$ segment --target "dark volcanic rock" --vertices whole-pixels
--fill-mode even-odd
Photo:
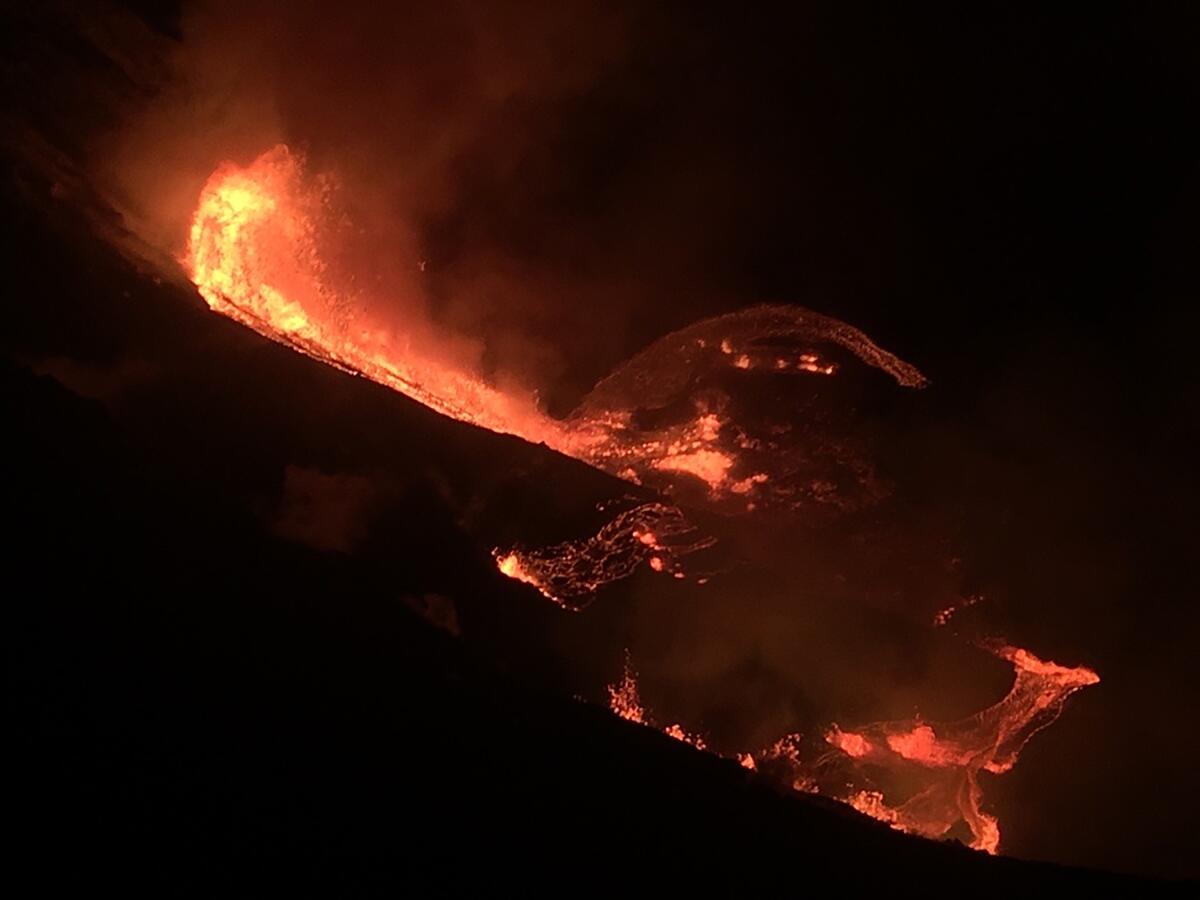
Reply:
[[[496,572],[488,551],[497,543],[546,543],[594,531],[594,505],[632,489],[547,450],[448,421],[382,388],[309,361],[203,309],[199,297],[135,272],[93,230],[111,238],[123,228],[70,166],[88,134],[107,125],[132,88],[128,74],[71,31],[6,12],[5,151],[17,150],[2,185],[6,301],[1,331],[12,882],[38,885],[42,894],[111,887],[133,894],[579,893],[664,889],[728,894],[867,892],[1018,896],[1060,890],[1142,895],[1174,886],[1079,869],[988,858],[959,847],[907,838],[834,804],[787,793],[729,763],[567,698],[577,689],[573,672],[601,677],[626,634],[621,603],[596,604],[588,620],[568,616]],[[959,228],[960,189],[931,155],[953,233],[966,248],[950,264],[982,275],[967,305],[948,276],[944,298],[923,308],[912,297],[878,319],[912,322],[909,346],[958,374],[1030,337],[1018,324],[1041,319],[1046,298],[1035,290],[1014,313],[1008,273],[1013,261],[991,228],[1026,242],[1031,225],[1065,270],[1096,269],[1092,287],[1034,271],[1011,276],[1057,293],[1101,296],[1109,276],[1091,242],[1063,251],[1072,218],[1043,215],[1041,200],[1063,184],[1052,167],[1044,185],[1028,180],[1039,203],[1027,209],[986,164],[968,203],[991,216],[995,196],[1012,205],[1007,224]],[[1112,794],[1088,809],[1120,808],[1120,829],[1156,824],[1147,845],[1179,818],[1128,772],[1158,771],[1166,740],[1192,746],[1173,718],[1146,731],[1145,691],[1126,688],[1125,726],[1107,717],[1096,733],[1116,737]],[[905,118],[949,123],[949,132],[913,144],[923,161],[930,146],[976,166],[976,154],[959,150],[962,106]],[[995,516],[995,566],[1006,573],[1030,548],[1004,544],[1037,516]],[[1112,224],[1138,216],[1099,214],[1067,192],[1064,208],[1110,241],[1138,245]],[[1079,152],[1062,152],[1064,172],[1088,159],[1109,185],[1104,142],[1080,128]],[[1159,161],[1162,146],[1190,165],[1192,143],[1162,138],[1144,144],[1164,180],[1182,166]],[[1141,140],[1089,77],[1079,78],[1107,122]],[[949,419],[979,403],[969,377],[951,383]],[[1193,330],[1146,317],[1141,342],[1172,330],[1181,347]],[[1070,605],[1033,602],[1037,616],[1058,610],[1052,633],[1081,618]],[[1014,392],[1024,428],[1046,377]],[[1123,681],[1168,657],[1159,651],[1131,653]],[[921,98],[884,55],[876,79]],[[1008,69],[962,42],[990,78],[1008,79]],[[1079,570],[1111,572],[1087,539]],[[895,133],[870,131],[866,144],[895,152]],[[1027,95],[1055,99],[1040,81],[1011,105],[1024,118]],[[1126,391],[1137,423],[1153,390]],[[792,244],[780,244],[789,291],[796,277]],[[710,136],[709,92],[686,85],[702,102],[705,141]],[[1129,70],[1096,56],[1124,91]],[[957,503],[975,469],[942,489]],[[895,193],[912,193],[910,170],[899,165]],[[1161,490],[1167,509],[1191,510],[1174,490]],[[1114,394],[1087,386],[1108,417]],[[831,264],[841,274],[862,267],[857,255]],[[750,90],[725,90],[737,107],[749,107]],[[1123,427],[1140,462],[1142,430]],[[927,207],[904,207],[906,233]],[[1111,815],[1096,856],[1113,849]],[[1034,541],[1058,554],[1060,531]],[[1065,324],[1041,353],[1060,354]],[[1187,867],[1186,851],[1154,851]],[[796,54],[791,28],[776,52]],[[1079,196],[1110,196],[1082,180]],[[1155,197],[1128,181],[1127,197]],[[1152,517],[1117,515],[1140,529]],[[1120,279],[1112,289],[1122,304],[1130,298]],[[1147,601],[1128,591],[1140,620]],[[979,79],[956,79],[974,97]]]
[[[749,772],[581,703],[556,698],[532,686],[531,669],[485,642],[464,645],[417,618],[403,598],[457,570],[457,595],[500,606],[521,603],[486,564],[472,564],[473,544],[439,509],[437,497],[407,494],[408,512],[440,540],[393,562],[319,551],[278,538],[244,501],[243,473],[224,466],[198,467],[189,449],[153,442],[97,401],[78,398],[52,380],[6,364],[2,375],[7,457],[10,721],[15,746],[17,861],[44,888],[122,886],[125,890],[216,893],[303,890],[343,893],[375,888],[457,893],[503,886],[531,892],[659,887],[731,894],[808,890],[823,882],[851,890],[944,885],[986,896],[1037,887],[1150,889],[1154,885],[1092,872],[988,858],[956,846],[908,838],[833,804],[780,792]],[[221,437],[221,417],[208,412],[208,446],[243,443],[251,460],[264,440],[248,419]],[[217,369],[237,365],[238,340],[210,359]],[[291,354],[267,352],[276,365],[320,368]],[[346,391],[376,393],[372,386],[332,373]],[[475,432],[468,439],[497,445],[504,440]],[[304,401],[283,395],[279,407]]]

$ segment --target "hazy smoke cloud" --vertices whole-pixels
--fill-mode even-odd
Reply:
[[[770,71],[720,65],[717,23],[629,4],[416,4],[381,8],[210,2],[187,6],[181,23],[182,41],[156,40],[139,72],[153,73],[94,156],[130,222],[153,244],[179,254],[203,180],[226,158],[244,164],[280,141],[307,155],[311,172],[335,175],[341,209],[359,235],[348,254],[374,312],[404,322],[429,322],[472,343],[475,362],[492,379],[538,389],[551,412],[565,413],[598,378],[651,339],[704,316],[761,301],[797,300],[821,311],[830,276],[844,295],[865,279],[878,279],[879,252],[867,267],[852,262],[864,239],[895,227],[831,155],[830,137],[809,130],[827,112],[822,94],[765,100],[757,93]],[[803,28],[790,46],[800,58],[815,51]],[[738,33],[732,40],[754,44],[758,36]]]
[[[200,186],[222,160],[246,163],[280,141],[307,155],[311,174],[330,173],[337,184],[337,202],[357,236],[344,251],[357,276],[356,290],[375,298],[372,313],[399,322],[432,320],[451,332],[478,341],[477,362],[495,378],[552,383],[585,344],[569,345],[589,317],[587,348],[617,340],[627,300],[615,292],[589,248],[588,221],[572,223],[581,237],[570,239],[554,209],[574,187],[573,161],[558,157],[565,121],[628,52],[630,17],[607,7],[585,3],[473,5],[453,4],[381,9],[254,3],[201,3],[185,11],[180,44],[158,41],[150,53],[160,64],[147,98],[129,103],[125,124],[100,141],[95,163],[132,225],[152,246],[179,255]]]
[[[189,4],[181,23],[182,41],[147,44],[154,81],[128,105],[124,122],[97,145],[96,163],[142,237],[168,252],[181,253],[197,194],[212,170],[226,158],[244,165],[280,141],[306,156],[310,175],[329,174],[336,187],[335,209],[345,217],[333,261],[373,317],[416,334],[438,333],[442,352],[466,358],[496,382],[537,389],[552,412],[566,412],[598,378],[655,337],[704,316],[761,299],[812,299],[813,233],[838,226],[830,212],[852,222],[856,240],[886,219],[853,215],[862,198],[832,183],[839,169],[801,127],[821,98],[796,98],[798,113],[738,92],[765,75],[713,70],[712,26],[617,4],[447,4],[331,10],[326,4],[210,3]],[[755,738],[841,708],[875,716],[928,686],[926,610],[956,598],[958,577],[929,578],[943,558],[939,547],[913,556],[914,535],[900,529],[863,548],[858,523],[821,539],[801,527],[763,531],[759,548],[739,547],[772,573],[734,602],[718,586],[700,593],[686,615],[658,594],[636,604],[637,661],[649,678],[678,683],[677,715],[714,716],[696,703],[722,683],[753,697]],[[366,488],[337,477],[290,469],[278,528],[287,535],[327,549],[349,549],[359,537]],[[778,242],[788,260],[786,297],[766,293],[745,271],[763,269],[764,239]],[[880,560],[912,554],[922,584],[903,587]],[[808,207],[775,209],[772,200],[781,182]],[[796,53],[807,52],[804,33],[796,33]]]
[[[1194,657],[1180,636],[1163,651],[1164,620],[1174,636],[1191,634],[1195,575],[1190,560],[1192,447],[1178,423],[1193,422],[1195,391],[1186,364],[1195,329],[1193,142],[1185,132],[1195,102],[1192,27],[1173,21],[1169,51],[1126,16],[958,16],[954,21],[897,10],[871,17],[842,3],[791,8],[787,21],[700,8],[463,4],[378,11],[328,4],[188,3],[176,42],[125,14],[95,15],[94,3],[37,5],[64,17],[31,30],[6,68],[8,95],[49,147],[71,155],[82,142],[98,182],[128,224],[168,258],[182,249],[188,218],[207,176],[224,158],[245,163],[280,140],[308,153],[312,171],[336,173],[379,308],[458,334],[467,353],[493,377],[540,388],[549,408],[562,413],[616,364],[667,331],[757,301],[794,301],[844,319],[919,367],[935,380],[920,409],[893,415],[884,432],[897,502],[836,530],[779,522],[725,528],[720,546],[738,561],[703,588],[642,583],[603,599],[585,617],[556,618],[573,672],[618,665],[626,642],[643,677],[647,702],[663,714],[748,744],[832,715],[852,723],[883,715],[951,718],[994,701],[1007,689],[1010,674],[928,623],[935,609],[977,589],[998,630],[1061,662],[1087,662],[1106,682],[1080,702],[1104,713],[1069,715],[1052,733],[1060,752],[1046,755],[1104,769],[1091,780],[1065,780],[1113,838],[1100,861],[1089,829],[1075,839],[1050,762],[1021,793],[1046,841],[1083,841],[1078,858],[1107,864],[1118,847],[1164,858],[1167,832],[1190,833],[1156,801],[1125,811],[1110,791],[1156,799],[1165,777],[1177,780],[1192,768],[1191,741],[1162,686],[1189,683]],[[76,391],[106,397],[131,391],[143,375],[111,362],[130,346],[133,359],[161,338],[145,284],[107,321],[89,318],[84,275],[38,309],[16,302],[5,338],[38,336],[27,356]],[[44,201],[74,208],[80,185],[56,178]],[[516,491],[482,502],[492,523],[530,495]],[[110,338],[100,368],[62,361],[91,359],[69,345]],[[886,405],[870,399],[840,407],[860,417]],[[1147,251],[1158,256],[1163,282],[1147,282]],[[589,533],[573,522],[547,540]],[[1131,837],[1128,820],[1159,824]],[[387,554],[400,544],[389,533],[377,539]]]

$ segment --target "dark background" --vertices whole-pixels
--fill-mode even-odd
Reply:
[[[1195,876],[1195,703],[1194,444],[1198,391],[1190,360],[1196,322],[1192,203],[1197,193],[1198,19],[1183,6],[1116,6],[1078,16],[1025,9],[921,12],[803,4],[785,19],[733,9],[571,7],[558,16],[513,5],[485,13],[317,9],[300,4],[285,15],[264,7],[12,12],[6,58],[10,289],[4,343],[24,465],[10,465],[28,583],[19,604],[61,603],[64,617],[107,602],[125,578],[139,583],[120,633],[142,649],[160,634],[143,616],[192,581],[266,607],[240,623],[242,600],[217,607],[211,630],[270,635],[271,606],[370,611],[432,592],[454,600],[466,650],[535,689],[601,699],[629,647],[652,707],[738,750],[820,721],[968,714],[1003,695],[1005,668],[926,627],[933,611],[963,593],[983,593],[985,625],[1046,658],[1089,665],[1102,675],[985,795],[1013,855],[1152,875]],[[626,489],[562,460],[440,420],[382,391],[315,366],[209,315],[163,268],[134,270],[109,245],[171,252],[172,204],[155,207],[162,171],[180,169],[201,180],[225,156],[250,160],[264,145],[157,139],[209,114],[171,92],[229,69],[237,48],[273,47],[239,75],[267,85],[276,112],[266,132],[306,147],[315,164],[343,168],[365,222],[382,222],[380,242],[426,262],[422,315],[482,342],[484,365],[538,387],[560,413],[615,364],[674,327],[756,302],[795,302],[847,321],[926,372],[933,387],[904,397],[870,385],[853,405],[896,495],[872,515],[814,535],[801,523],[708,524],[722,539],[730,575],[706,591],[638,578],[571,618],[493,575],[489,546],[587,533],[592,505]],[[103,540],[104,578],[56,553],[90,545],[72,521],[100,528],[115,508],[139,521],[134,544]],[[152,562],[217,530],[221,554],[184,553],[187,575]],[[61,593],[38,591],[42,565],[64,578]],[[298,564],[327,572],[273,589]],[[87,411],[55,415],[67,389]],[[168,662],[135,654],[148,680]],[[236,102],[219,117],[225,129],[244,121]],[[59,708],[30,689],[26,711]],[[197,588],[181,609],[206,608]],[[209,558],[206,580],[189,572]]]

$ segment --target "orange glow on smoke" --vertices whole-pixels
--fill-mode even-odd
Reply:
[[[918,370],[873,344],[863,333],[841,322],[796,307],[760,306],[699,322],[661,338],[599,382],[570,416],[557,420],[539,409],[533,396],[500,389],[444,349],[453,341],[428,327],[406,330],[377,322],[358,287],[371,279],[337,273],[328,260],[330,236],[344,226],[345,216],[333,212],[334,179],[306,176],[302,158],[280,144],[245,166],[224,162],[205,183],[190,227],[184,263],[201,296],[212,309],[317,360],[380,383],[451,418],[544,445],[635,484],[655,486],[668,495],[679,487],[730,512],[831,502],[821,478],[789,484],[789,453],[807,466],[810,452],[750,435],[711,394],[690,396],[692,413],[653,427],[640,426],[634,413],[641,408],[663,408],[678,400],[695,374],[724,369],[831,375],[835,368],[816,351],[785,353],[771,344],[835,344],[908,387],[923,387],[925,380]],[[624,537],[613,565],[595,556],[612,549],[604,532],[589,542],[568,542],[556,547],[566,556],[554,560],[548,551],[509,550],[496,556],[499,570],[572,609],[580,606],[570,600],[633,572],[628,560],[683,579],[678,559],[686,549],[659,546],[665,536],[655,532],[654,555],[624,552]],[[403,307],[405,298],[397,296],[389,306]]]
[[[320,360],[384,384],[448,416],[497,431],[544,442],[567,452],[573,442],[553,420],[541,415],[530,401],[496,391],[481,379],[408,345],[407,336],[361,325],[348,310],[354,298],[330,283],[317,240],[324,208],[324,189],[305,184],[300,160],[281,144],[243,168],[225,162],[203,188],[190,230],[185,262],[200,294],[212,309],[235,319],[261,333]]]
[[[609,706],[611,711],[620,718],[639,724],[648,724],[644,708],[641,703],[636,677],[627,659],[621,682],[608,687],[610,701]]]
[[[926,381],[916,369],[873,344],[865,335],[845,324],[799,308],[761,306],[701,322],[661,339],[601,382],[570,417],[555,420],[538,409],[533,397],[495,388],[481,374],[440,354],[437,340],[391,330],[368,318],[354,281],[338,280],[324,255],[323,237],[344,218],[330,213],[333,179],[305,176],[303,159],[280,144],[243,167],[226,161],[204,185],[190,228],[184,265],[209,307],[311,357],[390,387],[451,418],[545,445],[638,485],[656,473],[667,479],[694,479],[705,486],[714,502],[737,494],[750,509],[773,488],[767,472],[742,469],[742,451],[753,444],[721,412],[698,402],[693,419],[651,429],[634,428],[632,412],[642,400],[648,382],[678,383],[680,375],[703,366],[831,375],[835,368],[813,351],[785,357],[761,347],[772,338],[837,344],[906,386],[921,387]],[[653,369],[668,359],[673,377],[656,379]],[[794,491],[781,487],[780,502],[793,502]]]
[[[198,200],[183,261],[203,300],[214,310],[314,359],[377,382],[456,420],[539,443],[635,484],[655,486],[667,493],[681,486],[734,513],[824,500],[824,480],[788,484],[787,448],[777,436],[792,431],[790,423],[766,438],[730,416],[727,404],[696,393],[680,404],[679,395],[698,373],[733,372],[738,378],[834,376],[839,365],[808,346],[836,346],[909,388],[926,384],[922,374],[844,323],[795,307],[760,306],[703,321],[664,336],[598,383],[570,416],[559,420],[541,412],[532,396],[501,390],[469,366],[452,360],[436,340],[371,322],[351,280],[337,278],[323,254],[323,236],[330,223],[331,180],[306,177],[301,158],[280,144],[244,167],[225,162],[211,175]],[[799,735],[789,735],[764,750],[731,757],[746,769],[780,778],[798,791],[817,792],[824,768],[844,766],[840,788],[826,792],[901,830],[937,838],[964,822],[975,848],[996,853],[1001,835],[996,818],[982,811],[978,774],[1011,770],[1028,739],[1055,720],[1071,693],[1100,681],[1093,671],[1042,661],[1024,649],[998,645],[991,650],[1015,669],[1014,685],[1004,699],[966,721],[875,723],[848,730],[830,727],[822,756],[804,760]],[[593,536],[539,549],[495,550],[498,572],[532,587],[564,607],[577,610],[594,591],[642,566],[682,579],[682,558],[713,543],[690,525],[676,506],[647,503],[619,514]],[[628,666],[621,682],[609,689],[611,709],[624,719],[653,727]],[[916,794],[894,801],[870,781],[869,772],[900,772],[922,785]],[[682,408],[685,412],[669,424],[642,426],[637,410]],[[706,750],[706,742],[677,723],[658,729],[675,739]],[[946,625],[957,606],[938,613],[935,624]]]
[[[281,144],[245,167],[223,163],[205,185],[191,226],[185,262],[200,293],[211,308],[310,356],[386,385],[452,418],[545,445],[637,482],[636,466],[694,475],[715,491],[721,488],[734,461],[728,454],[713,448],[723,424],[714,413],[700,413],[691,424],[644,441],[631,438],[621,416],[578,417],[560,422],[541,413],[531,400],[492,388],[482,376],[438,359],[433,348],[414,348],[406,336],[360,325],[350,312],[357,298],[332,283],[319,246],[319,233],[324,212],[324,191],[305,182],[300,160]]]

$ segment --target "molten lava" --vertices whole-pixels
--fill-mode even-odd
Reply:
[[[1030,738],[1058,718],[1068,697],[1079,689],[1100,682],[1096,673],[1085,667],[1068,667],[1041,660],[1027,650],[996,644],[990,651],[1013,665],[1016,680],[1003,700],[966,720],[939,724],[919,721],[878,723],[847,732],[834,725],[826,735],[827,742],[840,751],[861,772],[876,770],[907,775],[918,781],[922,788],[901,803],[890,805],[879,791],[858,792],[859,808],[903,830],[931,837],[943,836],[960,820],[971,830],[973,847],[995,854],[1001,836],[996,818],[980,810],[981,789],[977,778],[981,771],[999,775],[1010,770]]]
[[[763,772],[796,790],[808,793],[827,793],[870,816],[903,831],[933,838],[945,836],[960,820],[970,830],[972,847],[995,855],[999,850],[1000,832],[997,818],[981,810],[982,791],[977,777],[981,771],[997,774],[1009,771],[1032,736],[1058,718],[1069,695],[1100,680],[1096,673],[1085,667],[1068,667],[1040,660],[1026,650],[997,644],[990,651],[1013,664],[1016,680],[1003,700],[966,720],[937,725],[920,721],[876,723],[845,732],[834,723],[825,734],[825,741],[840,753],[836,756],[824,755],[808,765],[802,761],[800,734],[791,734],[758,753],[740,752],[731,757],[747,769]],[[623,718],[655,728],[640,700],[636,680],[628,663],[621,684],[609,687],[610,709]],[[892,803],[874,784],[872,774],[898,776],[917,783],[917,790],[900,803]],[[687,735],[679,724],[659,730],[706,750],[705,742]]]
[[[354,278],[337,274],[325,242],[342,218],[332,213],[333,179],[306,176],[302,159],[281,144],[245,167],[223,163],[205,184],[191,226],[184,264],[209,307],[315,359],[387,386],[451,418],[550,447],[627,481],[673,494],[678,490],[731,514],[764,508],[850,508],[876,491],[870,470],[842,445],[823,446],[793,420],[757,422],[740,412],[723,386],[731,378],[772,377],[831,378],[848,355],[883,372],[903,387],[923,387],[923,375],[845,323],[795,307],[759,306],[699,322],[661,338],[601,380],[568,417],[558,420],[541,411],[532,397],[500,389],[439,346],[431,331],[388,328],[370,314]],[[763,751],[736,753],[739,764],[802,791],[827,793],[903,831],[939,838],[964,822],[975,848],[996,853],[1000,833],[996,818],[982,811],[979,774],[1009,771],[1029,738],[1057,718],[1070,694],[1099,680],[1094,671],[1042,661],[1025,650],[999,645],[991,651],[1014,666],[1015,682],[1005,699],[969,719],[952,723],[894,722],[825,731],[823,752],[805,762],[799,735],[789,735]],[[532,550],[517,548],[494,552],[498,569],[567,608],[580,609],[596,589],[642,566],[683,579],[682,558],[713,543],[694,529],[675,505],[647,503],[623,512],[589,538]],[[640,700],[635,677],[628,665],[621,683],[610,688],[610,707],[627,720],[656,727]],[[659,730],[703,750],[706,741],[675,723]],[[891,786],[875,784],[884,775],[917,787],[895,800]],[[946,624],[953,608],[939,613],[935,624]]]
[[[641,701],[636,676],[627,657],[622,679],[619,683],[608,687],[610,710],[619,717],[631,722],[653,728],[657,728]],[[684,730],[680,724],[676,723],[657,730],[670,737],[703,751],[708,749],[705,741],[701,736],[692,734]]]
[[[433,346],[413,346],[413,335],[395,333],[365,318],[365,306],[356,289],[337,277],[322,252],[322,233],[332,229],[330,178],[306,179],[302,158],[280,144],[246,167],[223,163],[205,184],[191,226],[185,263],[202,297],[213,309],[299,351],[392,388],[452,418],[549,446],[633,483],[691,478],[703,484],[714,502],[734,496],[747,505],[769,499],[775,475],[759,463],[781,448],[764,444],[726,416],[720,397],[692,397],[690,416],[651,428],[634,422],[637,409],[661,409],[680,398],[699,372],[726,369],[831,376],[837,367],[824,359],[818,345],[836,345],[890,375],[901,385],[918,388],[926,382],[919,372],[844,323],[795,307],[761,306],[703,321],[662,338],[600,382],[568,418],[561,420],[544,415],[531,398],[496,389],[477,373],[441,358]],[[783,495],[795,502],[791,488]]]
[[[280,144],[245,167],[223,163],[205,184],[191,225],[185,264],[209,307],[313,358],[385,385],[451,418],[545,445],[633,483],[651,485],[667,493],[690,488],[692,502],[710,502],[734,513],[766,506],[849,505],[826,470],[842,467],[870,493],[872,478],[841,447],[821,448],[789,423],[761,433],[729,414],[729,398],[718,389],[692,390],[699,377],[722,371],[764,370],[777,374],[832,376],[837,369],[820,348],[831,344],[913,388],[925,384],[922,374],[841,322],[799,308],[761,306],[699,322],[662,338],[598,383],[569,417],[555,420],[538,409],[532,397],[498,389],[476,372],[438,352],[437,341],[384,327],[371,314],[353,279],[337,275],[325,255],[325,243],[342,218],[332,213],[333,180],[306,177],[302,159]],[[683,577],[678,558],[706,544],[700,537],[671,543],[691,530],[677,508],[651,504],[619,517],[592,539],[533,551],[512,550],[496,556],[500,572],[529,584],[560,604],[573,608],[599,586],[627,576],[643,561],[656,571]],[[637,415],[645,409],[659,413],[651,425]],[[638,546],[635,531],[657,539]]]
[[[599,587],[629,576],[645,561],[654,572],[667,573],[678,579],[686,577],[680,561],[682,557],[712,545],[716,539],[699,534],[676,507],[658,503],[646,503],[621,513],[608,523],[594,537],[531,550],[494,551],[497,566],[503,574],[531,585],[560,606],[577,610],[586,605]]]
[[[547,444],[567,452],[574,442],[561,426],[537,412],[531,401],[495,390],[480,378],[460,370],[411,345],[408,335],[391,333],[374,322],[363,322],[354,295],[333,283],[318,243],[331,189],[325,180],[307,184],[300,159],[281,144],[260,156],[247,168],[225,162],[204,186],[190,230],[186,262],[199,292],[212,309],[235,319],[269,337],[320,360],[388,386],[452,418]]]

